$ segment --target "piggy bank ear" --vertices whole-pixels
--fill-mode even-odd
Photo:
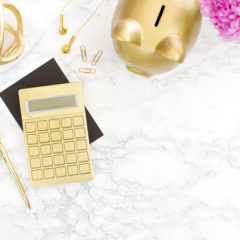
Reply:
[[[111,34],[112,38],[117,40],[120,41],[135,44],[140,46],[141,45],[142,35],[142,31],[141,27],[138,23],[138,22],[133,19],[130,18],[126,18],[119,21],[114,27]]]
[[[179,63],[183,61],[185,56],[185,48],[184,43],[180,37],[175,35],[173,36],[169,36],[165,38],[157,45],[156,50],[159,53],[165,57],[171,60]]]

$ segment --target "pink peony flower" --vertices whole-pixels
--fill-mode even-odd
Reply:
[[[209,17],[211,21],[219,31],[220,35],[227,41],[235,40],[240,43],[240,0],[200,0],[201,10],[202,14],[207,17]]]

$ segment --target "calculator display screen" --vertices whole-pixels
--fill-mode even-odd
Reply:
[[[69,108],[77,107],[78,106],[77,99],[77,95],[67,95],[63,96],[60,96],[51,98],[47,98],[37,99],[31,100],[26,102],[27,112],[29,113],[42,111],[55,110]]]

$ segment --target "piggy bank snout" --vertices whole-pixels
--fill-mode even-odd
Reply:
[[[141,27],[138,22],[133,19],[123,19],[118,22],[118,23],[113,29],[112,34],[112,38],[119,41],[124,42],[135,44],[140,46],[141,44],[142,36],[142,32]]]
[[[156,52],[169,59],[170,60],[180,63],[184,61],[185,55],[185,49],[183,40],[181,40],[179,36],[169,36],[164,39],[158,44],[156,48]]]

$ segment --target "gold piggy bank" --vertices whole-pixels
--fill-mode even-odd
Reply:
[[[133,72],[148,77],[157,74],[167,72],[171,70],[183,62],[188,53],[191,49],[196,41],[200,31],[202,21],[202,17],[200,11],[199,0],[119,0],[113,19],[112,28],[112,36],[115,49],[118,54],[125,63],[128,69]]]

